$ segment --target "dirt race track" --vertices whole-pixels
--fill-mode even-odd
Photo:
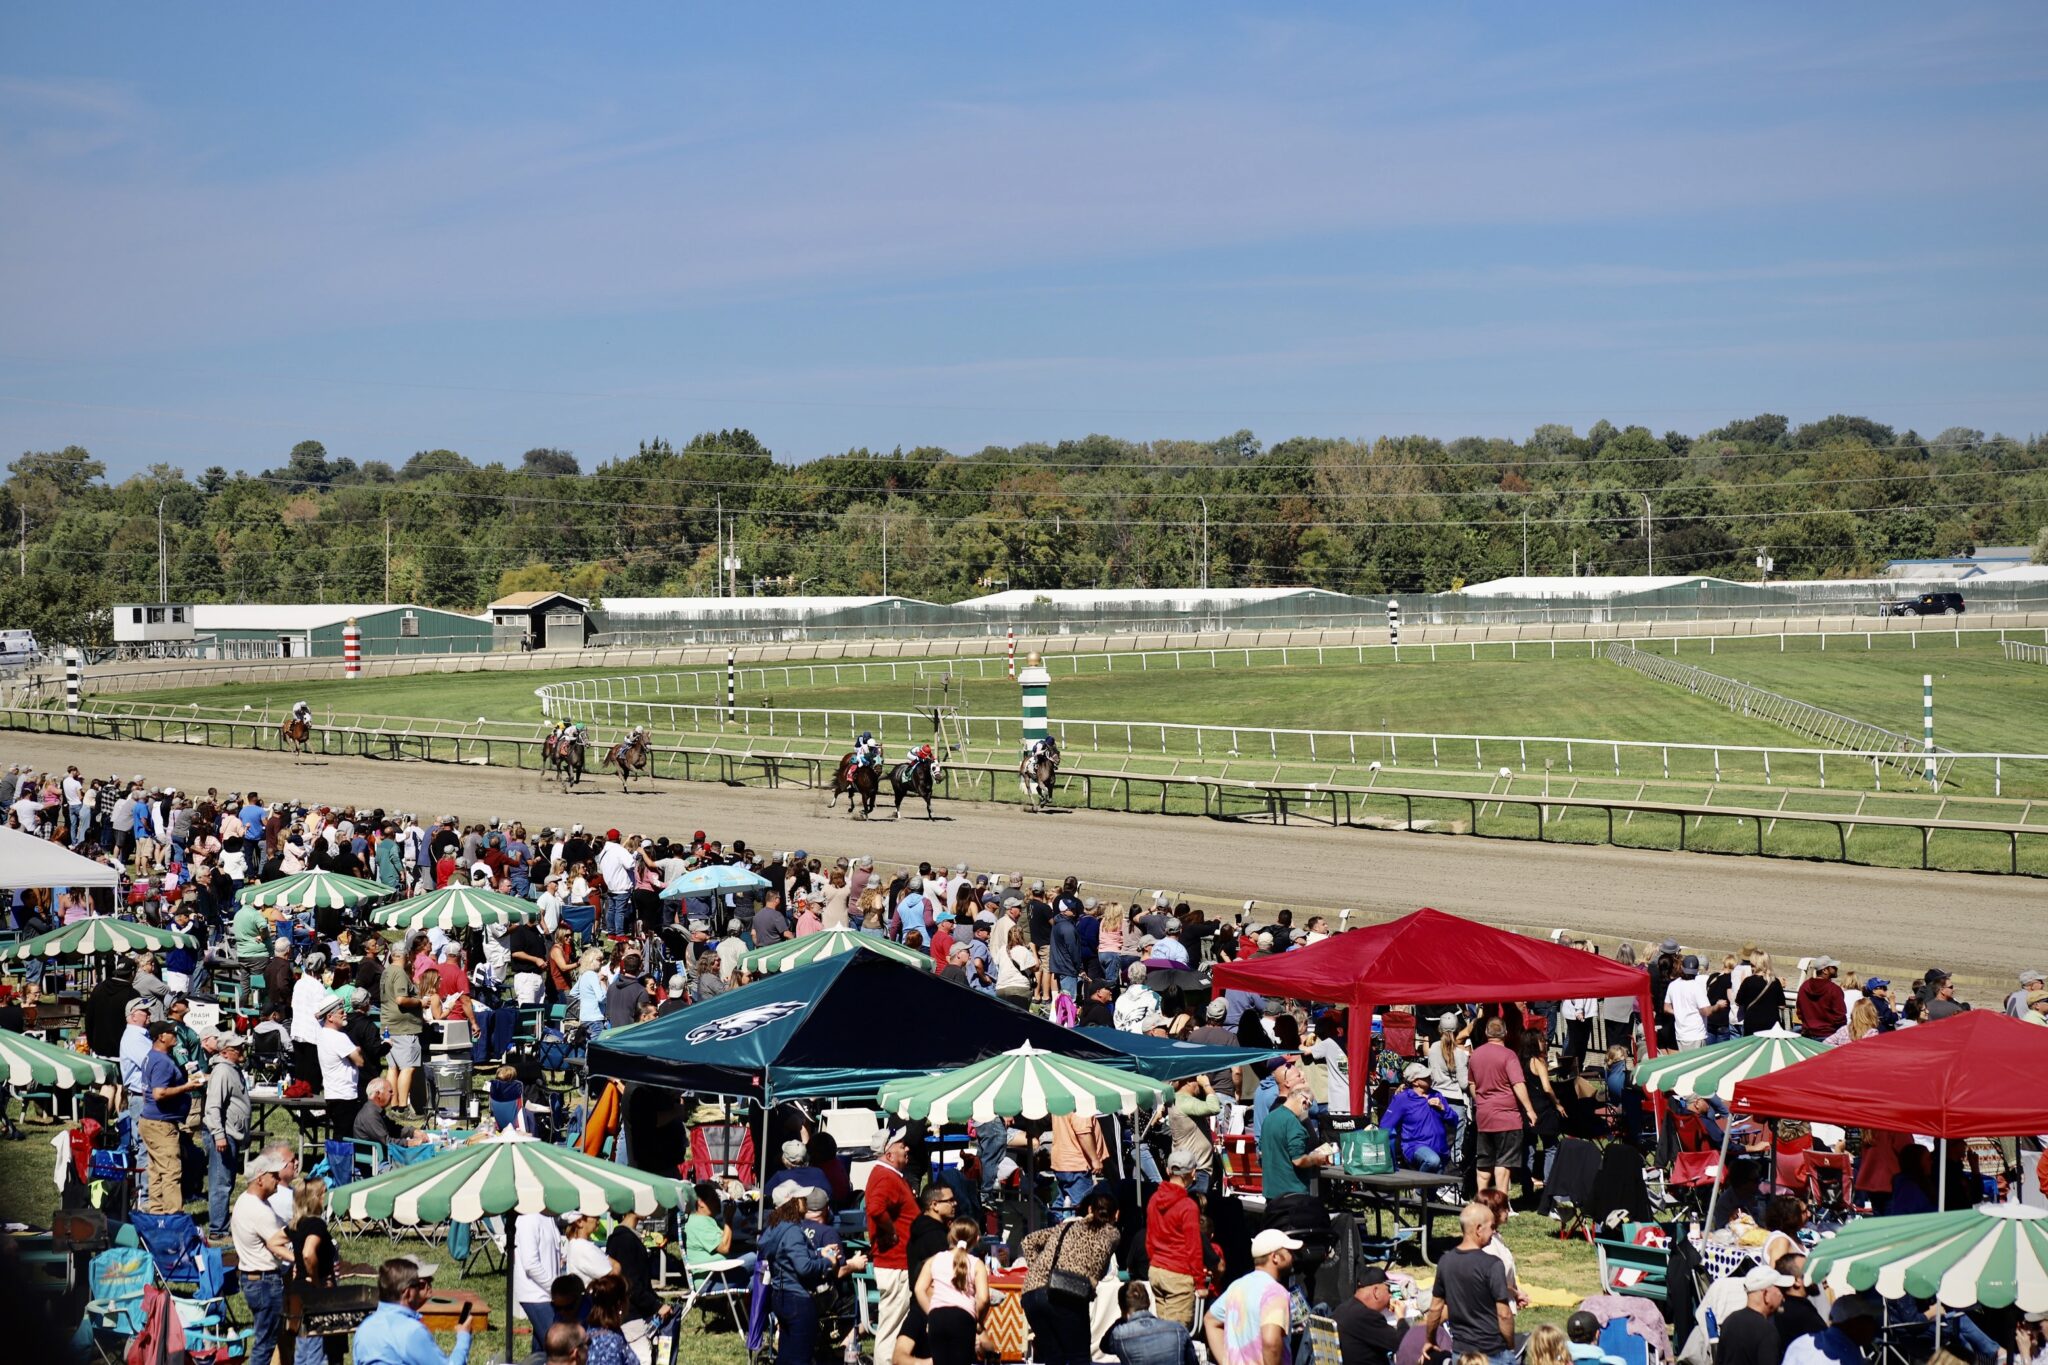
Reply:
[[[1797,957],[1828,952],[1860,970],[1915,977],[1933,964],[1950,969],[1979,1005],[1997,1003],[2022,966],[2048,966],[2048,885],[2034,879],[1879,869],[1784,860],[1549,845],[1467,837],[1305,827],[1276,828],[1184,818],[1075,811],[1032,816],[1013,806],[942,802],[937,822],[888,818],[885,804],[867,825],[826,809],[820,795],[668,781],[623,795],[614,780],[589,779],[574,795],[540,787],[537,773],[495,768],[342,758],[297,760],[283,755],[149,743],[0,735],[0,760],[56,769],[75,762],[87,773],[141,773],[185,791],[232,790],[481,820],[492,816],[677,836],[698,828],[757,847],[805,849],[819,856],[872,854],[883,869],[924,859],[1047,876],[1071,874],[1104,887],[1166,887],[1203,901],[1357,909],[1375,921],[1425,905],[1501,925],[1545,933],[1559,926],[1590,934],[1605,947],[1621,936],[1651,942],[1668,934],[1718,953],[1753,940],[1775,954],[1789,979]]]

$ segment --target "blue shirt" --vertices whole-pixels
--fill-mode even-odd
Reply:
[[[1254,993],[1235,989],[1226,989],[1224,996],[1226,1004],[1226,1011],[1223,1022],[1225,1027],[1235,1030],[1242,1015],[1248,1008],[1257,1011],[1263,1011],[1264,1003],[1263,998]]]
[[[152,1048],[144,1060],[141,1071],[142,1095],[141,1117],[148,1119],[182,1122],[190,1113],[191,1096],[189,1092],[158,1101],[152,1093],[156,1088],[180,1085],[188,1079],[185,1070],[171,1055]]]
[[[1441,1157],[1447,1156],[1448,1144],[1447,1136],[1448,1102],[1435,1095],[1424,1096],[1405,1086],[1387,1105],[1380,1125],[1389,1135],[1398,1159],[1405,1164],[1412,1164],[1411,1154],[1418,1148],[1426,1148]],[[1434,1097],[1445,1106],[1441,1111],[1429,1103]]]
[[[259,835],[267,815],[265,808],[261,804],[250,803],[243,806],[239,813],[239,817],[246,827],[251,837]]]
[[[383,1301],[355,1332],[353,1340],[353,1358],[357,1365],[466,1365],[472,1335],[466,1329],[457,1331],[453,1350],[444,1356],[417,1312],[398,1303]]]
[[[1123,1365],[1194,1365],[1195,1357],[1189,1331],[1178,1322],[1161,1318],[1150,1312],[1141,1312],[1124,1319],[1111,1328],[1105,1339],[1105,1347]]]
[[[596,971],[579,974],[572,989],[572,994],[578,1005],[577,1019],[581,1022],[596,1022],[604,1019],[604,987]]]
[[[925,933],[924,914],[927,903],[921,893],[913,892],[906,895],[898,904],[896,913],[900,938],[903,933],[914,930],[921,935]]]

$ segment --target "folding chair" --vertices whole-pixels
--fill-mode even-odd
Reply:
[[[694,1181],[715,1181],[728,1176],[745,1183],[750,1181],[756,1155],[752,1131],[745,1124],[702,1124],[693,1129],[690,1136],[689,1178]]]
[[[1649,1341],[1629,1331],[1627,1318],[1616,1317],[1604,1325],[1598,1339],[1598,1344],[1605,1353],[1618,1358],[1626,1365],[1650,1365]]]
[[[192,1298],[210,1300],[222,1296],[227,1277],[221,1249],[208,1246],[195,1220],[187,1213],[155,1214],[138,1211],[131,1214],[129,1221],[151,1257],[160,1280],[168,1287],[190,1286]]]
[[[480,1272],[495,1274],[504,1270],[504,1255],[501,1244],[502,1233],[499,1221],[496,1217],[486,1217],[474,1223],[449,1223],[447,1238],[447,1248],[450,1259],[461,1266],[463,1276],[467,1278]]]
[[[712,1322],[710,1310],[721,1305],[730,1316],[734,1329],[741,1332],[745,1330],[751,1290],[749,1268],[744,1260],[735,1257],[685,1265],[685,1288],[678,1302],[677,1318],[680,1323],[694,1308],[703,1307],[706,1311],[699,1328]]]
[[[1341,1351],[1337,1325],[1334,1318],[1318,1314],[1311,1314],[1308,1320],[1307,1333],[1311,1365],[1341,1365]]]

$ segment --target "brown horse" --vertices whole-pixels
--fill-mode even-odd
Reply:
[[[309,722],[293,715],[288,717],[280,724],[279,731],[280,749],[302,755],[308,752],[311,726]]]
[[[545,776],[559,777],[566,786],[573,786],[580,782],[586,771],[586,747],[580,738],[565,735],[559,737],[551,736],[543,742]]]
[[[637,776],[651,779],[649,764],[651,742],[644,732],[632,736],[610,747],[605,753],[604,766],[617,769],[622,779],[622,789],[630,791],[630,781]]]
[[[1058,768],[1057,758],[1053,755],[1037,756],[1026,754],[1019,765],[1020,787],[1027,801],[1027,809],[1038,811],[1049,809],[1054,802],[1054,783]]]
[[[873,767],[857,764],[853,752],[843,756],[834,773],[831,796],[828,800],[828,809],[832,808],[843,792],[849,796],[849,813],[857,818],[866,819],[871,815],[877,799],[879,780]]]

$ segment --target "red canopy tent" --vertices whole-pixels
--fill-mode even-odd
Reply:
[[[1738,1083],[1731,1105],[1752,1114],[1946,1138],[2001,1137],[2048,1132],[2048,1100],[2033,1081],[2048,1075],[2048,1029],[2012,1019],[1992,1010],[1973,1010],[1936,1022],[1865,1038],[1820,1054],[1770,1075]]]
[[[1216,965],[1211,978],[1216,987],[1346,1005],[1354,1022],[1347,1041],[1352,1111],[1362,1114],[1370,1064],[1371,1012],[1376,1005],[1449,1001],[1482,1003],[1626,996],[1639,1001],[1652,1054],[1655,1047],[1649,976],[1645,970],[1424,907],[1386,924],[1349,931],[1288,953]]]

